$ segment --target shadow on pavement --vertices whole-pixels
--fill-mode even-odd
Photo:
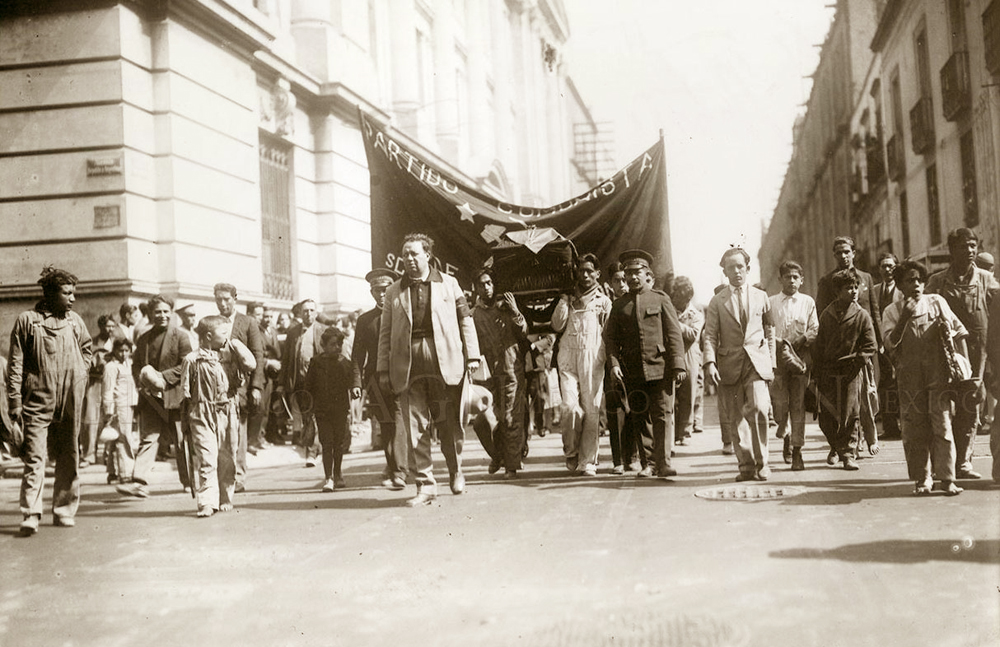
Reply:
[[[987,564],[1000,564],[1000,540],[985,540],[981,542],[966,539],[953,541],[945,540],[888,540],[846,545],[831,549],[796,548],[776,551],[769,553],[770,557],[788,559],[832,559],[850,562],[879,562],[901,564],[912,564],[933,561],[946,561],[969,562]]]

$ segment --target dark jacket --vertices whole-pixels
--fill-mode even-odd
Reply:
[[[360,377],[356,364],[339,354],[334,356],[322,354],[312,357],[304,385],[312,400],[312,412],[319,416],[345,416],[349,413],[350,396],[349,391],[353,388],[360,388]]]
[[[163,406],[168,409],[178,409],[180,404],[179,386],[183,359],[193,351],[189,336],[185,331],[171,324],[167,326],[160,351],[157,355],[152,348],[152,343],[162,329],[151,328],[142,334],[137,341],[132,364],[133,378],[138,385],[141,368],[149,365],[161,373],[167,385],[163,395]]]
[[[880,313],[877,295],[874,290],[874,281],[871,275],[859,269],[855,268],[860,280],[859,291],[857,302],[859,306],[867,312],[872,321],[877,345],[882,346],[881,339]],[[823,277],[819,280],[816,301],[817,314],[821,315],[839,296],[832,282],[832,275],[838,270],[834,270]]]
[[[298,349],[304,330],[301,324],[296,324],[288,332],[282,351],[282,372],[278,382],[290,393],[303,385],[298,383],[300,377],[305,377],[308,367],[299,367],[300,361]],[[312,325],[312,336],[313,358],[319,356],[323,351],[321,340],[323,332],[329,327],[316,321]]]
[[[658,381],[670,376],[673,370],[686,370],[685,349],[678,317],[672,303],[666,294],[656,289],[640,293],[630,293],[622,296],[613,303],[604,334],[607,357],[612,366],[619,366],[630,383]]]
[[[376,307],[360,315],[356,323],[355,334],[351,355],[351,359],[357,367],[367,388],[376,373],[377,366],[379,337],[382,309]]]
[[[256,320],[242,313],[235,313],[231,335],[231,339],[239,340],[250,350],[256,361],[256,366],[249,380],[242,385],[238,391],[240,398],[240,407],[246,406],[246,395],[249,389],[263,389],[265,382],[264,371],[265,367],[263,338]]]

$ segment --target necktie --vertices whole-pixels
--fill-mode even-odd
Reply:
[[[736,294],[739,304],[739,313],[741,328],[745,331],[747,327],[748,319],[748,314],[746,305],[743,294],[743,288],[739,286],[736,290]]]

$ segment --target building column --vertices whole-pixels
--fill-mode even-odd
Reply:
[[[459,125],[457,87],[454,18],[452,0],[436,0],[434,4],[433,42],[435,67],[435,82],[434,86],[436,138],[442,158],[454,164],[459,164]]]
[[[419,85],[416,50],[416,35],[415,8],[412,0],[394,2],[388,14],[390,18],[391,64],[391,103],[397,127],[413,137],[417,136],[419,101]]]

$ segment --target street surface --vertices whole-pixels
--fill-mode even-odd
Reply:
[[[170,463],[159,463],[149,500],[125,500],[106,484],[102,466],[86,468],[77,528],[55,528],[48,511],[35,538],[18,538],[18,479],[0,479],[0,551],[0,646],[368,646],[590,645],[703,646],[1000,646],[1000,489],[990,481],[964,482],[961,496],[912,497],[899,440],[887,442],[878,457],[862,459],[858,473],[825,466],[827,448],[815,424],[807,426],[806,472],[791,472],[781,459],[779,441],[771,440],[773,476],[762,490],[795,495],[760,501],[711,500],[694,493],[737,487],[735,457],[722,455],[714,408],[707,411],[707,430],[677,450],[673,481],[612,476],[608,439],[602,438],[601,473],[596,479],[565,475],[559,434],[532,438],[523,477],[513,482],[487,474],[488,459],[470,430],[465,453],[466,495],[450,495],[442,457],[434,448],[441,489],[435,505],[411,510],[402,504],[415,491],[391,492],[379,487],[382,454],[365,450],[344,458],[348,490],[321,494],[322,467],[307,468],[291,447],[274,447],[252,458],[247,494],[238,495],[236,511],[196,520],[194,501],[181,491]],[[978,472],[990,474],[988,437],[978,436],[974,464]],[[355,451],[366,449],[367,439],[356,439]]]

